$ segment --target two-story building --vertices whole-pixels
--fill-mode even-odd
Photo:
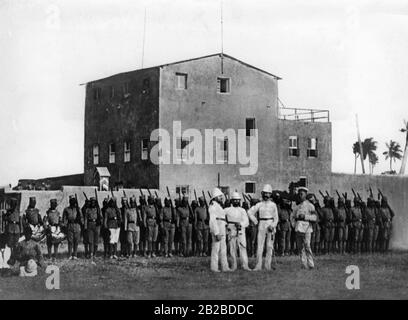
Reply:
[[[236,190],[256,194],[264,183],[271,183],[275,189],[287,189],[289,183],[301,179],[311,186],[324,182],[331,173],[331,126],[327,110],[285,109],[279,104],[278,91],[279,77],[225,54],[215,54],[206,56],[123,73],[86,83],[84,165],[85,185],[98,185],[94,171],[98,167],[107,167],[110,173],[111,185],[119,185],[129,188],[155,188],[163,190],[168,186],[172,193],[209,190],[218,184],[227,192]],[[160,149],[156,137],[151,138],[152,131],[159,128],[170,135],[161,136]],[[209,138],[208,132],[219,128],[215,137]],[[249,164],[244,152],[250,156],[251,144],[254,148]],[[154,160],[157,150],[164,164]],[[197,141],[201,140],[202,148],[197,148]],[[241,169],[250,167],[249,174]]]

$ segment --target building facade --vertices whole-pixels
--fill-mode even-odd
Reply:
[[[226,192],[235,190],[250,193],[258,193],[263,183],[271,183],[275,189],[287,189],[289,183],[301,179],[308,185],[319,184],[325,175],[331,175],[331,126],[327,111],[317,110],[283,109],[278,104],[278,77],[225,54],[215,54],[207,56],[125,73],[87,83],[85,109],[85,185],[98,185],[94,177],[95,167],[107,167],[111,175],[111,185],[122,185],[128,188],[154,188],[165,190],[168,186],[172,193],[209,190],[216,185],[223,187]],[[157,136],[150,139],[153,129],[162,129],[159,145]],[[247,156],[256,142],[257,149],[252,154],[251,161],[242,156],[242,150]],[[157,150],[162,163],[152,160]],[[198,139],[202,144],[203,148],[197,148]],[[250,167],[246,173],[241,169]]]

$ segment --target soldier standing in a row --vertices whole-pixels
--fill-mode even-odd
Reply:
[[[34,197],[30,197],[29,200],[29,204],[23,216],[23,227],[29,227],[32,231],[32,239],[36,241],[42,240],[40,239],[43,238],[43,221],[38,209],[36,207],[36,198]]]
[[[221,262],[221,268],[224,273],[230,271],[228,264],[227,256],[226,237],[226,217],[225,212],[221,205],[222,201],[223,193],[218,188],[214,188],[212,194],[211,201],[209,206],[210,226],[210,230],[212,237],[211,260],[211,271],[216,272],[220,272],[219,267],[219,262]]]
[[[91,197],[89,205],[85,210],[84,217],[84,235],[88,241],[89,250],[88,250],[91,260],[95,257],[97,252],[98,244],[100,233],[100,229],[102,222],[102,217],[99,206],[98,207],[97,201],[95,197]]]
[[[109,230],[109,255],[110,259],[117,259],[117,245],[119,238],[120,233],[121,217],[120,211],[117,207],[116,202],[116,198],[112,197],[108,202],[108,206],[105,211],[104,224],[105,228]]]
[[[176,227],[178,225],[177,216],[172,203],[171,199],[165,198],[164,201],[164,207],[161,212],[160,221],[161,228],[163,232],[163,243],[164,253],[165,257],[172,257],[172,250],[175,233]]]
[[[181,237],[181,241],[180,256],[185,256],[185,257],[189,256],[190,251],[189,250],[191,246],[192,226],[190,222],[190,209],[188,205],[188,197],[183,196],[182,200],[180,204],[177,208],[177,213],[179,217],[179,224]]]
[[[274,240],[276,229],[279,219],[277,207],[275,203],[271,201],[272,191],[272,187],[268,184],[266,184],[261,192],[262,196],[262,201],[249,209],[248,214],[249,218],[253,221],[255,225],[258,225],[257,244],[257,262],[254,270],[257,271],[262,269],[262,259],[265,241],[266,241],[266,250],[265,269],[269,270],[271,269],[272,255],[274,248]],[[255,218],[257,213],[259,214],[259,219]]]
[[[83,224],[83,217],[79,209],[76,197],[71,195],[69,198],[69,206],[64,209],[63,214],[63,224],[66,228],[67,232],[68,246],[68,253],[70,261],[71,259],[77,260],[77,250],[80,239],[81,233],[81,227]]]
[[[355,197],[354,200],[354,205],[351,210],[352,232],[352,251],[354,254],[361,253],[361,244],[363,237],[362,211],[360,207],[360,203],[357,197]]]
[[[248,266],[248,261],[246,245],[246,236],[245,229],[249,223],[248,216],[245,210],[240,206],[240,202],[241,198],[238,192],[233,192],[231,196],[231,204],[233,205],[225,209],[226,221],[227,221],[228,239],[229,251],[232,258],[232,265],[231,270],[233,271],[237,269],[237,251],[239,251],[242,267],[244,270],[251,271]]]
[[[196,249],[199,256],[207,257],[208,248],[209,226],[209,217],[207,204],[201,195],[199,198],[199,205],[195,209],[194,213],[195,219],[194,225],[195,225],[197,244]]]
[[[381,202],[381,207],[382,225],[382,229],[380,232],[380,236],[382,240],[382,244],[381,249],[384,252],[388,251],[389,247],[389,243],[391,234],[392,226],[392,220],[395,216],[394,212],[389,205],[386,197],[384,196],[383,195]]]
[[[308,195],[307,199],[314,205],[316,214],[316,221],[314,221],[310,222],[312,226],[311,243],[312,252],[316,255],[320,254],[321,247],[322,235],[321,221],[322,217],[320,204],[317,198],[313,195]]]
[[[147,256],[151,258],[156,256],[153,251],[156,243],[158,234],[157,215],[157,209],[154,202],[154,198],[151,196],[148,197],[148,203],[146,207],[145,205],[144,212],[144,224],[146,232],[146,236],[145,240],[147,243]]]
[[[344,200],[341,196],[338,200],[338,204],[336,209],[335,207],[335,215],[336,231],[338,243],[339,253],[344,254],[347,241],[347,239],[348,231],[346,222],[347,218],[346,210]]]
[[[280,207],[278,205],[279,222],[277,228],[278,240],[279,254],[283,256],[285,255],[289,255],[290,249],[291,227],[290,222],[290,218],[292,211],[291,205],[291,201],[286,199],[282,199]]]
[[[257,238],[258,231],[258,227],[250,218],[249,222],[249,226],[247,227],[248,233],[247,231],[248,237],[247,245],[249,248],[248,253],[250,257],[254,257],[256,256]],[[258,199],[254,198],[253,197],[250,201],[250,207],[252,207],[256,205],[259,201]],[[256,213],[254,217],[258,219],[260,213]],[[247,211],[248,212],[250,208],[248,208]]]
[[[61,231],[62,218],[60,213],[57,209],[57,199],[50,199],[50,207],[47,211],[44,217],[44,224],[46,231],[46,239],[48,255],[49,259],[53,258],[53,260],[56,260],[58,252],[58,248],[60,243],[65,236]],[[52,246],[54,249],[54,253],[52,256]]]
[[[298,252],[301,258],[302,266],[307,269],[313,269],[314,265],[313,256],[310,244],[311,236],[313,229],[310,223],[316,221],[316,214],[314,206],[306,198],[309,189],[301,186],[298,190],[300,203],[296,206],[291,219],[292,223],[295,227],[296,236],[297,240],[297,244]]]
[[[324,237],[324,251],[327,255],[331,253],[334,239],[335,230],[334,219],[334,215],[331,203],[331,199],[329,196],[325,196],[327,197],[324,197],[324,206],[321,210],[323,223]]]
[[[7,210],[5,218],[6,225],[7,243],[8,247],[12,250],[11,251],[12,256],[14,251],[18,243],[21,234],[23,230],[22,221],[18,207],[18,201],[14,198],[10,198],[10,208]]]
[[[140,226],[142,222],[142,219],[137,209],[136,198],[132,197],[130,199],[130,207],[126,208],[123,215],[125,220],[124,223],[126,235],[127,242],[126,247],[126,256],[136,257],[140,238]]]

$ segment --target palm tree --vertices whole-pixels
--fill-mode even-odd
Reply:
[[[362,142],[362,146],[363,160],[366,160],[368,155],[369,156],[370,172],[372,172],[372,163],[370,159],[375,160],[373,159],[377,158],[377,162],[375,162],[374,166],[378,161],[378,156],[374,153],[377,149],[377,141],[374,141],[372,137],[371,138],[367,138]],[[357,158],[361,155],[359,142],[357,140],[353,145],[353,152],[355,157],[354,172],[355,174],[356,172],[356,168]]]
[[[369,155],[370,171],[371,174],[373,174],[373,171],[376,164],[378,164],[379,159],[377,155],[378,154],[372,153],[370,154]]]
[[[398,159],[399,161],[402,157],[402,153],[401,146],[396,142],[392,140],[391,139],[389,143],[386,143],[387,151],[383,152],[383,155],[385,155],[385,160],[390,159],[390,172],[392,172],[392,160],[394,160],[394,162]]]
[[[407,161],[408,155],[408,123],[405,119],[404,121],[404,128],[400,129],[401,132],[406,133],[406,139],[404,151],[403,158],[399,174],[401,175],[405,174],[405,169]]]
[[[372,174],[373,172],[373,163],[374,165],[379,162],[378,161],[378,157],[375,152],[377,149],[377,141],[374,141],[372,137],[364,140],[363,145],[363,149],[364,161],[368,155],[370,173]]]

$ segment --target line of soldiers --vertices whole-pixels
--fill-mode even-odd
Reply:
[[[215,239],[210,233],[210,207],[203,191],[203,195],[190,202],[187,196],[172,200],[170,196],[165,198],[163,204],[159,197],[140,195],[138,204],[136,197],[122,197],[120,209],[114,196],[105,198],[101,209],[96,197],[90,197],[80,209],[76,195],[69,196],[69,204],[61,214],[57,209],[57,199],[51,199],[49,208],[43,219],[36,207],[36,197],[30,197],[28,207],[21,217],[15,198],[10,200],[10,207],[5,214],[1,216],[1,230],[7,234],[7,245],[13,250],[21,239],[25,228],[31,228],[33,240],[40,241],[46,237],[49,258],[56,259],[60,243],[66,239],[68,243],[68,259],[77,259],[78,246],[82,237],[85,250],[85,257],[93,259],[97,253],[100,236],[102,239],[105,258],[117,259],[119,255],[126,257],[141,255],[148,257],[159,255],[170,257],[174,254],[181,256],[208,256]],[[371,195],[365,203],[360,197],[355,197],[352,205],[346,194],[338,197],[336,206],[334,198],[324,194],[322,207],[314,194],[307,194],[307,200],[314,206],[316,213],[316,220],[309,223],[312,230],[310,242],[312,251],[316,254],[339,253],[383,252],[388,251],[394,213],[384,195],[379,202]],[[293,221],[294,210],[300,202],[297,197],[290,197],[284,192],[272,192],[270,185],[264,193],[272,195],[265,210],[265,199],[259,200],[243,194],[243,200],[238,193],[217,202],[221,208],[230,210],[231,217],[245,212],[247,218],[238,229],[231,228],[231,224],[226,224],[225,234],[229,233],[229,238],[240,238],[233,248],[226,247],[227,252],[239,248],[239,255],[243,256],[243,247],[246,255],[260,257],[271,244],[264,238],[271,221],[258,221],[264,210],[269,211],[272,204],[276,206],[278,216],[272,224],[275,229],[277,241],[273,241],[273,248],[279,255],[299,254],[299,247],[296,237],[296,225]],[[241,211],[234,212],[237,202]],[[247,269],[247,257],[243,263]],[[215,196],[210,195],[211,204]],[[259,241],[263,241],[261,246],[257,246]],[[117,248],[120,242],[120,254]]]

